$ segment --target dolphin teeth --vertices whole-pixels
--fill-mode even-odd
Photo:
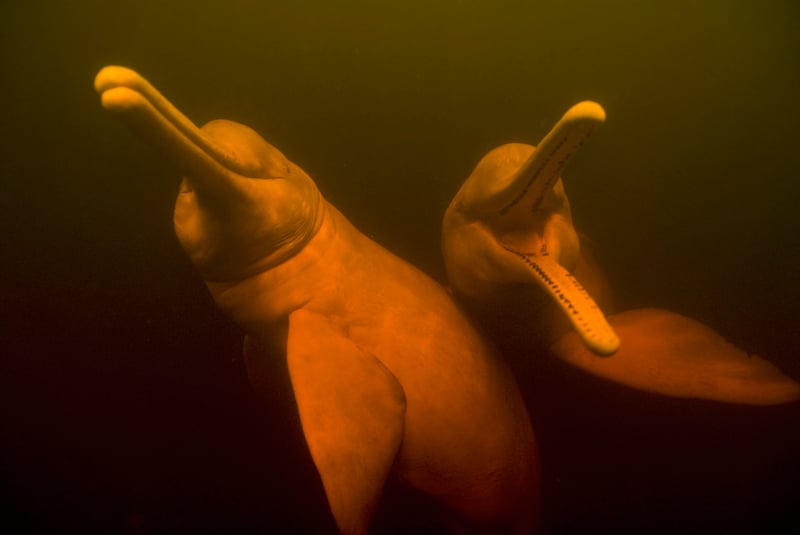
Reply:
[[[525,263],[534,279],[553,299],[558,305],[587,347],[599,356],[609,356],[615,353],[621,344],[619,338],[594,300],[572,274],[548,255],[526,254],[504,245],[505,250],[517,257]]]

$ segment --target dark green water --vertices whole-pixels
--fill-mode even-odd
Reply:
[[[178,182],[167,167],[102,110],[92,87],[93,75],[106,63],[139,69],[199,124],[216,117],[237,120],[255,128],[312,176],[323,193],[365,233],[440,279],[439,224],[448,202],[479,158],[492,147],[511,141],[535,143],[570,105],[585,98],[601,102],[609,119],[567,169],[564,179],[578,229],[592,237],[623,308],[654,305],[694,317],[800,378],[797,321],[800,317],[800,157],[796,146],[800,121],[800,9],[789,1],[635,2],[306,1],[136,2],[0,1],[0,94],[3,107],[0,152],[0,254],[2,273],[0,392],[2,484],[9,521],[25,522],[29,531],[69,526],[85,532],[259,531],[331,529],[321,491],[290,417],[291,401],[278,391],[269,411],[249,397],[239,356],[239,333],[217,313],[172,235],[171,210]],[[546,527],[553,532],[704,529],[755,532],[798,521],[800,461],[797,407],[755,410],[633,395],[578,377],[561,396],[529,395],[539,404],[537,427],[544,455]]]

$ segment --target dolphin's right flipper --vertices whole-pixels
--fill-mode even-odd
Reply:
[[[300,309],[290,314],[287,347],[288,366],[303,429],[314,462],[320,474],[333,515],[342,534],[366,534],[369,522],[393,463],[404,433],[405,404],[404,391],[392,373],[377,359],[363,352],[349,339],[334,328],[326,317]]]
[[[561,359],[592,374],[638,389],[678,397],[695,398],[754,405],[769,405],[791,402],[800,399],[800,385],[766,360],[754,355],[750,355],[725,341],[718,333],[697,321],[668,311],[655,309],[640,309],[623,312],[607,318],[620,337],[621,345],[614,355],[606,359],[597,358],[574,332],[568,333],[551,346],[551,351]]]

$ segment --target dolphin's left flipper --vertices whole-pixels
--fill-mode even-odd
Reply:
[[[377,359],[363,352],[348,338],[333,328],[327,318],[301,309],[290,314],[287,347],[288,366],[304,432],[311,454],[320,474],[332,512],[340,530],[347,534],[366,533],[369,522],[393,463],[404,433],[405,398],[403,389],[392,373]]]
[[[791,402],[800,399],[800,385],[766,360],[754,355],[750,355],[730,344],[712,329],[694,320],[665,310],[639,309],[613,315],[607,318],[621,339],[620,348],[612,357],[601,359],[588,350],[580,338],[573,332],[568,333],[551,346],[551,351],[561,359],[592,374],[642,390],[678,397],[706,399],[724,402],[757,405],[769,405]]]

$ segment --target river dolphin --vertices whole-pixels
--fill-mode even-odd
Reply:
[[[712,329],[692,319],[665,310],[641,309],[609,315],[611,290],[586,241],[575,229],[560,173],[568,160],[606,118],[602,106],[586,100],[571,107],[537,146],[517,143],[500,146],[483,157],[450,203],[443,221],[442,242],[447,278],[453,290],[503,348],[512,338],[535,356],[548,352],[590,373],[645,391],[675,396],[756,405],[776,404],[800,400],[800,385],[769,362],[734,347]]]
[[[202,276],[217,306],[245,330],[246,363],[266,358],[276,346],[285,356],[303,431],[339,530],[346,534],[365,534],[388,477],[395,477],[436,506],[445,525],[459,533],[526,533],[533,529],[538,513],[540,475],[537,447],[525,405],[506,363],[488,346],[442,286],[363,235],[323,197],[310,177],[249,127],[220,119],[198,128],[138,74],[124,67],[108,66],[94,80],[104,108],[120,116],[132,130],[164,156],[183,176],[175,207],[174,225],[179,241]]]

